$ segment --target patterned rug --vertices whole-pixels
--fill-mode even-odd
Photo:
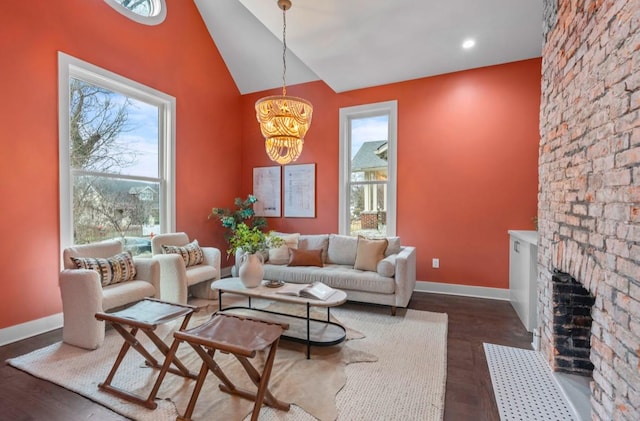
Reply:
[[[388,308],[346,305],[332,310],[332,315],[348,328],[347,341],[337,346],[322,348],[313,346],[311,360],[306,359],[303,345],[281,340],[270,382],[270,389],[279,400],[292,403],[288,413],[263,406],[260,415],[261,420],[411,419],[441,420],[443,415],[446,371],[447,314],[399,309],[397,317],[390,316]],[[184,412],[195,381],[168,374],[157,397],[158,409],[148,410],[98,390],[97,385],[104,380],[122,343],[121,337],[109,329],[103,346],[93,352],[58,343],[10,360],[9,364],[35,376],[65,387],[132,419],[153,421],[172,420]],[[218,390],[218,378],[209,373],[193,415],[193,419],[211,419],[211,414],[216,414],[216,419],[242,420],[249,418],[253,403],[238,397],[233,397]],[[130,350],[111,384],[147,396],[158,372],[146,367],[140,355]],[[233,381],[246,375],[233,357],[216,353],[216,360]],[[200,361],[190,347],[184,345],[179,348],[180,359],[194,372],[198,372]],[[161,336],[170,337],[172,325],[166,324],[156,330]],[[192,327],[203,322],[208,316],[201,312],[192,318]],[[237,383],[251,390],[255,387],[247,381],[245,385]],[[251,361],[258,363],[263,357],[258,356]]]

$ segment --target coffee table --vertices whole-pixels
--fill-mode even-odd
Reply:
[[[346,329],[340,324],[330,321],[330,309],[346,302],[347,296],[344,291],[338,290],[325,300],[320,300],[308,298],[278,294],[279,288],[268,287],[263,284],[254,288],[248,288],[243,285],[239,277],[217,280],[211,284],[211,288],[218,291],[219,297],[219,311],[225,313],[260,319],[272,322],[289,324],[289,329],[283,333],[282,338],[306,344],[307,359],[309,359],[311,346],[330,346],[338,344],[344,341],[346,337]],[[297,304],[306,306],[306,317],[256,308],[252,306],[252,298]],[[223,308],[222,293],[230,293],[248,297],[248,305]],[[310,312],[311,307],[327,308],[327,315],[326,320],[320,320],[311,317]]]

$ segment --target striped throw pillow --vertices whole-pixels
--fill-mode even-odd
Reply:
[[[202,250],[199,245],[197,240],[193,240],[192,242],[186,245],[181,247],[168,245],[162,245],[163,253],[166,254],[180,254],[187,267],[196,265],[201,264],[204,260],[204,256]]]
[[[136,270],[132,255],[129,251],[125,251],[109,258],[72,257],[69,258],[75,263],[77,268],[82,269],[94,270],[99,274],[102,286],[104,286],[132,280],[136,277]]]

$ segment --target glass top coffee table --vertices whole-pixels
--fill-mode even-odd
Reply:
[[[346,302],[347,296],[345,292],[336,289],[334,293],[325,300],[279,294],[277,288],[266,286],[264,281],[260,286],[253,288],[248,288],[244,286],[238,277],[218,280],[211,284],[211,288],[219,293],[219,311],[225,313],[289,324],[289,329],[283,333],[282,338],[303,343],[307,346],[307,358],[310,358],[310,346],[329,346],[338,344],[344,341],[346,337],[346,331],[343,326],[330,320],[330,308],[338,306]],[[306,307],[306,316],[301,316],[252,307],[252,298],[303,305]],[[230,293],[248,297],[248,306],[235,306],[223,308],[222,293]],[[311,307],[327,308],[326,320],[321,320],[311,317],[310,311]],[[288,284],[284,283],[283,289]]]

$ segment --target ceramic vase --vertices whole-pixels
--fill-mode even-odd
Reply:
[[[264,261],[263,255],[259,252],[254,254],[245,253],[240,256],[239,267],[238,274],[244,286],[248,288],[254,288],[260,285],[263,279],[264,271],[263,265]]]

